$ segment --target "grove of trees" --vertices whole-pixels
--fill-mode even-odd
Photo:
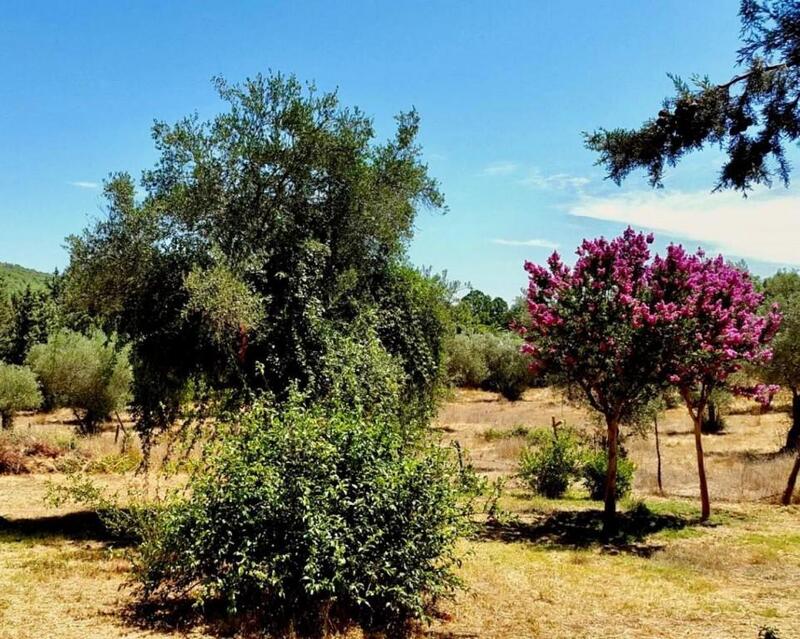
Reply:
[[[226,109],[206,122],[196,116],[152,126],[158,161],[137,180],[127,173],[113,173],[105,184],[106,215],[69,240],[70,267],[42,288],[0,293],[0,417],[6,429],[20,410],[72,408],[82,435],[96,435],[105,420],[129,408],[147,458],[158,438],[181,437],[206,446],[192,462],[185,490],[156,501],[109,503],[85,486],[74,493],[97,506],[111,528],[137,542],[132,558],[140,598],[173,601],[190,593],[197,603],[220,602],[231,616],[245,612],[290,633],[331,624],[398,633],[457,589],[458,539],[471,528],[475,496],[487,489],[461,451],[433,439],[430,423],[447,384],[495,391],[516,402],[530,386],[552,384],[592,409],[603,421],[603,440],[588,451],[553,423],[553,436],[522,455],[520,478],[546,496],[561,497],[573,479],[581,478],[593,499],[604,499],[604,532],[614,533],[618,498],[630,491],[634,469],[619,445],[624,434],[662,410],[665,396],[679,396],[692,419],[702,519],[711,516],[703,449],[703,421],[732,392],[769,404],[780,385],[791,390],[793,419],[785,450],[800,449],[800,275],[782,272],[760,283],[740,265],[671,244],[663,256],[650,254],[653,237],[628,228],[619,238],[584,240],[570,266],[555,252],[544,265],[525,263],[529,287],[513,304],[474,289],[459,298],[460,284],[409,264],[406,250],[420,211],[445,212],[445,199],[422,158],[417,112],[399,113],[391,137],[378,141],[371,118],[292,76],[269,74],[235,84],[214,80]],[[800,22],[800,10],[789,3],[743,1],[748,72],[725,85],[678,86],[679,95],[640,131],[603,131],[588,138],[617,182],[642,165],[658,185],[665,165],[706,142],[726,142],[730,158],[718,186],[743,189],[769,181],[768,156],[786,179],[782,141],[796,138],[795,35],[786,24]],[[785,493],[790,501],[800,468],[800,450]]]

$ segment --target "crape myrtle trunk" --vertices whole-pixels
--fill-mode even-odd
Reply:
[[[654,414],[654,422],[655,442],[657,462],[657,481],[659,492],[663,496],[662,469],[662,462],[660,444],[658,421],[658,416]]]
[[[700,491],[701,503],[701,520],[704,521],[708,520],[710,516],[710,504],[707,481],[704,462],[704,456],[702,444],[702,411],[697,411],[696,415],[692,415],[694,424],[694,432],[697,460]]]
[[[689,414],[693,422],[698,471],[701,502],[701,520],[704,521],[708,520],[710,516],[710,504],[707,480],[706,476],[702,443],[702,427],[703,415],[708,403],[708,397],[711,389],[704,385],[700,392],[700,400],[694,403],[691,398],[691,394],[689,388],[681,388],[681,394],[684,400]]]
[[[607,429],[608,463],[604,497],[604,511],[603,530],[606,537],[615,531],[616,523],[616,486],[617,478],[619,422],[616,417],[606,417]]]

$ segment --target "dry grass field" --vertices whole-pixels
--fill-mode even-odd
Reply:
[[[637,466],[634,498],[621,505],[630,510],[622,519],[622,537],[612,545],[600,542],[598,506],[577,489],[558,502],[535,497],[513,480],[516,461],[525,441],[524,431],[549,426],[552,416],[578,428],[592,428],[591,418],[547,389],[529,391],[521,402],[510,403],[486,392],[460,391],[443,408],[436,423],[444,442],[459,440],[482,474],[511,477],[501,505],[511,515],[500,524],[482,526],[475,538],[462,543],[465,557],[461,573],[467,587],[454,602],[446,603],[432,626],[419,629],[420,636],[443,638],[613,638],[756,638],[760,627],[773,626],[783,638],[800,637],[800,506],[778,507],[771,502],[783,486],[791,460],[775,454],[788,423],[785,412],[754,414],[746,404],[734,405],[725,434],[705,437],[713,513],[710,524],[698,525],[693,447],[688,418],[676,408],[660,418],[665,496],[656,495],[653,437],[627,440],[626,445]],[[0,477],[0,639],[108,639],[144,637],[212,637],[220,634],[203,627],[142,627],[123,614],[128,600],[124,550],[108,544],[92,515],[68,508],[53,509],[44,505],[47,482],[62,476],[39,467],[33,473]],[[57,416],[32,416],[17,423],[17,433],[68,438],[70,428]],[[89,448],[83,458],[104,458],[119,453],[112,430],[77,446]],[[95,475],[109,485],[121,485],[126,479],[115,472]]]

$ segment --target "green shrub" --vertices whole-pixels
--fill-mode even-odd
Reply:
[[[129,399],[132,375],[128,359],[128,349],[119,347],[115,338],[106,336],[98,331],[86,336],[65,329],[51,336],[46,343],[32,347],[27,361],[41,381],[46,401],[50,407],[66,406],[74,409],[81,424],[81,429],[85,434],[96,431],[98,424],[114,411],[124,408]]]
[[[488,377],[489,373],[482,348],[478,347],[484,335],[461,333],[454,336],[449,345],[447,353],[447,373],[451,384],[461,387],[480,388]]]
[[[484,383],[485,388],[501,393],[504,397],[512,401],[518,400],[526,389],[531,385],[532,381],[528,358],[520,352],[521,342],[518,336],[509,333],[494,335],[487,335],[485,354],[485,359],[489,374]]]
[[[608,466],[608,458],[606,450],[599,450],[586,451],[581,464],[581,476],[593,500],[604,500],[606,478]],[[635,466],[631,460],[619,455],[617,465],[616,498],[621,498],[627,495],[631,490]]]
[[[3,428],[12,428],[15,412],[22,410],[32,410],[40,407],[43,400],[35,375],[28,367],[0,363],[0,416]]]
[[[477,387],[501,393],[505,397],[513,401],[519,399],[523,392],[536,381],[529,370],[528,360],[520,351],[521,340],[513,333],[463,333],[455,336],[451,341],[448,353],[447,365],[450,382],[456,386]]]
[[[450,451],[424,441],[411,443],[401,434],[404,430],[382,416],[367,420],[351,412],[324,413],[291,406],[280,412],[257,404],[214,448],[205,469],[191,482],[189,496],[166,507],[146,529],[133,566],[144,597],[179,595],[191,589],[199,601],[224,603],[231,614],[243,613],[296,629],[322,627],[323,619],[358,624],[367,629],[400,629],[409,619],[423,617],[437,599],[451,594],[458,583],[452,571],[457,562],[455,543],[467,526],[467,512],[460,498],[458,466]]]
[[[482,433],[483,438],[488,442],[499,440],[518,438],[528,438],[531,434],[531,430],[527,427],[523,425],[517,425],[508,430],[503,430],[492,428],[488,429]]]
[[[579,445],[573,434],[567,431],[560,431],[543,442],[539,447],[523,449],[520,459],[520,475],[529,486],[537,493],[549,498],[557,498],[563,496],[572,481],[577,476],[580,456]]]

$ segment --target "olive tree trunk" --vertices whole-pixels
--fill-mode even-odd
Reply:
[[[787,482],[787,486],[782,498],[782,505],[790,505],[791,503],[798,475],[800,472],[800,452],[798,452],[791,472]]]
[[[787,435],[785,446],[785,450],[791,451],[800,449],[800,394],[796,388],[792,388],[792,423]]]
[[[608,463],[604,497],[604,514],[603,531],[607,536],[614,532],[616,527],[616,489],[618,457],[618,444],[619,424],[617,419],[607,419],[607,429]]]

